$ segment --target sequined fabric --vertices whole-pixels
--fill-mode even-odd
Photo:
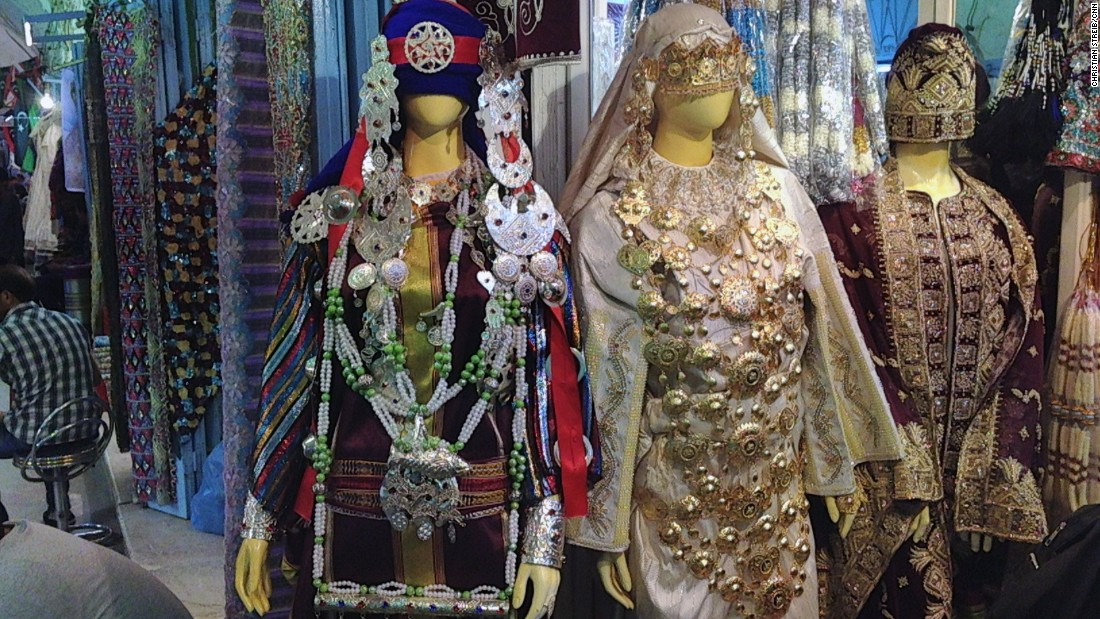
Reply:
[[[851,199],[854,195],[852,185],[858,179],[872,172],[880,159],[888,151],[866,4],[857,0],[832,0],[825,2],[806,0],[783,0],[771,15],[776,42],[777,131],[782,149],[794,171],[815,204]]]
[[[154,156],[157,165],[155,191],[158,208],[154,209],[158,262],[163,283],[160,319],[164,322],[163,349],[172,363],[167,380],[166,405],[173,424],[182,429],[195,429],[221,388],[221,356],[218,332],[220,301],[218,275],[216,190],[216,74],[213,67],[207,67],[201,82],[189,92],[156,132]]]

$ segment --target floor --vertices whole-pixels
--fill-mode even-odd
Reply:
[[[107,524],[122,534],[121,542],[113,546],[150,571],[169,587],[188,608],[196,619],[219,619],[225,616],[224,563],[224,541],[223,537],[194,530],[188,521],[137,504],[132,498],[129,455],[117,452],[112,446],[104,458],[106,462],[96,466],[72,483],[70,498],[78,522],[91,521]],[[45,509],[45,494],[42,485],[26,482],[10,461],[0,461],[0,495],[12,519],[40,520]]]

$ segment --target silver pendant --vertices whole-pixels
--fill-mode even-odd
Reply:
[[[491,296],[496,286],[496,280],[491,272],[482,270],[478,272],[477,277],[478,282],[484,287]]]
[[[355,247],[366,262],[379,264],[396,255],[405,245],[410,237],[413,220],[411,201],[406,197],[398,201],[388,216],[378,221],[366,219],[362,223],[355,238]]]
[[[499,194],[500,190],[498,184],[491,187],[486,197],[487,214],[486,219],[486,226],[494,242],[504,251],[523,257],[529,256],[543,249],[553,237],[557,215],[552,202],[542,187],[536,184],[534,188],[534,199],[527,203],[525,212],[520,212],[516,197],[509,195],[502,201]]]
[[[420,540],[430,539],[434,528],[463,523],[463,519],[457,508],[461,505],[461,494],[458,487],[457,477],[468,473],[471,467],[468,463],[443,447],[429,449],[418,449],[412,452],[392,451],[380,492],[380,500],[383,511],[393,527],[402,531],[413,525]]]
[[[504,313],[502,308],[495,298],[491,298],[487,303],[485,308],[486,314],[486,322],[492,330],[499,330],[504,324]]]
[[[437,347],[441,346],[444,342],[442,331],[442,327],[438,326],[434,326],[429,329],[427,333],[427,341],[433,346]]]

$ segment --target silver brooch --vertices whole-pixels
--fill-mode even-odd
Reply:
[[[502,253],[493,261],[493,273],[502,281],[510,284],[515,282],[519,277],[522,271],[522,265],[518,257],[509,253]]]
[[[449,30],[441,24],[431,21],[423,21],[413,26],[406,36],[404,47],[406,57],[413,68],[422,73],[431,74],[441,71],[447,67],[454,58],[455,50],[455,42],[453,36]]]
[[[530,258],[530,271],[540,281],[545,282],[549,281],[558,274],[558,262],[556,257],[551,253],[544,251],[539,251]]]
[[[310,244],[321,240],[327,237],[328,224],[325,220],[322,206],[323,200],[321,192],[315,192],[306,197],[295,211],[291,221],[291,236],[297,242],[303,244]]]

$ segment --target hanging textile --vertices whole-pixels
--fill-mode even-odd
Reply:
[[[1075,0],[1073,12],[1074,27],[1068,43],[1069,65],[1069,76],[1068,85],[1062,97],[1062,111],[1064,118],[1061,137],[1048,159],[1049,164],[1077,168],[1087,173],[1100,174],[1100,87],[1094,86],[1092,73],[1095,69],[1090,60],[1090,0]]]
[[[502,35],[506,56],[517,60],[525,67],[552,62],[575,61],[581,53],[580,2],[564,2],[552,0],[458,0],[458,2],[478,17],[481,21]]]
[[[778,133],[781,147],[795,173],[816,204],[851,200],[854,196],[854,183],[872,173],[888,149],[868,14],[864,0],[782,0],[775,18],[776,54],[775,60]]]
[[[97,7],[94,20],[102,50],[108,138],[111,163],[111,187],[119,279],[120,315],[123,345],[123,377],[131,443],[131,452],[136,498],[143,503],[155,499],[166,503],[173,497],[173,467],[168,464],[167,439],[162,422],[158,431],[158,405],[154,405],[156,381],[150,369],[156,365],[157,345],[148,320],[156,312],[150,310],[149,288],[154,285],[147,255],[146,230],[147,205],[152,204],[151,182],[152,126],[149,110],[154,108],[153,87],[156,83],[154,55],[155,23],[144,8]]]
[[[163,282],[161,312],[164,356],[172,360],[168,370],[165,402],[171,423],[181,431],[196,428],[221,387],[221,356],[218,333],[218,314],[220,310],[218,279],[216,180],[216,69],[212,66],[205,69],[200,83],[190,91],[156,131],[154,155],[156,164],[156,207],[154,211],[158,267]]]
[[[226,591],[233,591],[234,564],[240,542],[239,534],[244,501],[252,475],[247,463],[253,449],[261,373],[280,272],[280,260],[278,194],[281,187],[275,174],[273,117],[266,114],[271,105],[269,68],[267,64],[264,10],[260,0],[216,0],[218,48],[217,123],[218,146],[217,197],[218,272],[220,305],[219,332],[221,342],[223,434],[225,449],[226,520]],[[275,578],[271,600],[272,616],[285,616],[293,589],[281,578]],[[226,618],[237,619],[255,616],[245,612],[237,595],[226,595]],[[279,549],[273,548],[272,557],[278,566]]]
[[[52,255],[58,248],[58,241],[54,225],[49,180],[52,167],[61,145],[61,115],[59,110],[51,110],[44,115],[30,133],[36,153],[36,162],[30,183],[24,221],[26,251],[36,254]]]
[[[312,124],[310,120],[313,50],[310,38],[312,11],[307,0],[262,0],[265,35],[267,69],[270,76],[270,92],[271,126],[274,131],[274,169],[278,185],[277,204],[280,214],[289,216],[293,210],[290,203],[291,195],[304,188],[311,170],[309,151]]]

